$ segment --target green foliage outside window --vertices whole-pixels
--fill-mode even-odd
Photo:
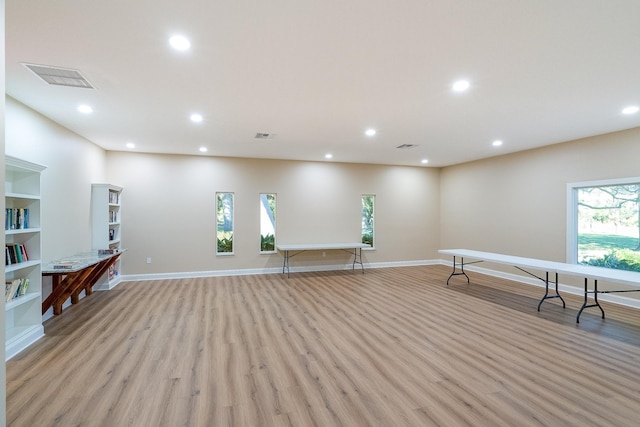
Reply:
[[[263,252],[267,252],[274,251],[275,249],[275,236],[272,234],[268,234],[266,235],[261,235],[261,251]]]
[[[234,235],[233,220],[234,198],[234,193],[216,193],[216,202],[217,206],[216,219],[217,253],[233,253],[233,239]]]
[[[276,248],[276,193],[265,193],[260,195],[260,237],[261,241],[260,248],[260,252],[274,252]]]
[[[615,249],[617,250],[612,250],[598,258],[589,258],[584,263],[588,265],[623,270],[640,272],[640,253],[627,249]]]
[[[578,188],[577,193],[577,216],[578,220],[577,249],[577,259],[579,263],[583,264],[630,271],[640,271],[640,184],[624,184],[622,185],[606,185]]]
[[[217,253],[233,253],[233,237],[232,233],[228,232],[217,232]]]
[[[375,200],[375,195],[362,195],[362,212],[361,216],[362,226],[362,230],[361,234],[362,238],[362,243],[368,244],[374,247],[374,222]]]

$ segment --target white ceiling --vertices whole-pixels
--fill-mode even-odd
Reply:
[[[640,114],[623,115],[620,110],[629,105],[640,105],[640,0],[236,0],[232,1],[208,0],[162,1],[156,0],[6,0],[6,94],[108,150],[125,150],[126,142],[135,142],[135,151],[200,155],[198,147],[208,146],[208,155],[325,161],[324,154],[333,153],[333,161],[409,165],[420,165],[421,159],[429,159],[429,166],[443,166],[640,126]],[[20,63],[42,64],[79,70],[97,89],[48,86]],[[170,49],[168,38],[176,32],[188,36],[192,45],[187,53]],[[452,93],[451,84],[462,77],[471,81],[471,88],[464,94]],[[92,115],[82,115],[75,110],[83,102],[95,108]],[[192,124],[188,116],[196,111],[204,115],[203,123]],[[256,132],[277,134],[270,140],[254,139]],[[363,134],[370,126],[379,132],[372,138]],[[505,141],[501,148],[491,147],[495,138]],[[417,144],[413,149],[394,148],[402,144]]]

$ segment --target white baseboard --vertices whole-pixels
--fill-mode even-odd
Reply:
[[[200,271],[190,272],[182,272],[160,273],[144,274],[122,275],[121,278],[121,282],[156,280],[183,279],[188,278],[211,277],[233,276],[242,275],[272,274],[277,273],[282,273],[282,268],[269,268],[267,269],[249,269],[227,270]]]
[[[203,271],[126,275],[120,276],[120,282],[193,278],[202,277],[232,276],[241,275],[274,274],[282,274],[282,267],[275,267],[271,268]],[[543,282],[535,278],[470,265],[465,266],[465,270],[527,284],[543,288]],[[434,265],[442,265],[451,266],[451,262],[443,259],[428,260],[398,261],[365,264],[365,269]],[[329,265],[297,266],[291,269],[291,273],[323,271],[352,270],[352,263],[344,265]],[[640,309],[640,299],[636,299],[614,294],[600,294],[599,300]],[[561,292],[581,296],[585,295],[583,288],[560,283],[558,287]]]
[[[272,268],[252,269],[222,270],[205,271],[161,273],[147,274],[121,275],[121,281],[125,282],[151,280],[178,279],[204,277],[215,277],[245,275],[272,274],[283,274],[283,267],[270,267]],[[416,260],[414,261],[405,261],[374,263],[364,263],[365,269],[414,266],[440,264],[440,260]],[[291,268],[291,273],[323,271],[352,270],[353,266],[350,262],[349,264],[329,265],[297,266]],[[356,269],[360,268],[356,265]]]
[[[5,349],[5,361],[10,359],[37,341],[44,336],[44,327],[41,325],[35,325],[26,330],[19,336],[7,342]]]
[[[95,285],[91,288],[95,291],[106,291],[110,290],[114,288],[122,282],[122,277],[123,276],[119,275],[114,279],[110,280],[106,280],[106,279]]]

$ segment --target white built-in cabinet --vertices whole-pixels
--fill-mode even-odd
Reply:
[[[41,236],[41,172],[47,167],[6,155],[5,162],[5,276],[5,326],[5,356],[8,360],[43,336],[42,313]],[[16,297],[16,291],[11,286],[28,279],[28,285]]]
[[[121,196],[123,188],[112,184],[92,184],[91,200],[92,234],[92,246],[94,250],[109,249],[117,251],[121,251]],[[120,280],[120,274],[121,262],[120,258],[98,282],[93,288],[97,290],[107,290],[112,288],[118,284]]]

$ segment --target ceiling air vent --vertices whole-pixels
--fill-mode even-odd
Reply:
[[[398,146],[395,148],[402,149],[409,149],[414,148],[418,146],[417,144],[403,144]]]
[[[255,136],[256,139],[271,139],[275,137],[275,134],[271,133],[265,133],[257,132]]]
[[[51,85],[95,89],[92,85],[81,73],[76,70],[49,66],[29,64],[23,64],[23,65],[47,83]]]

